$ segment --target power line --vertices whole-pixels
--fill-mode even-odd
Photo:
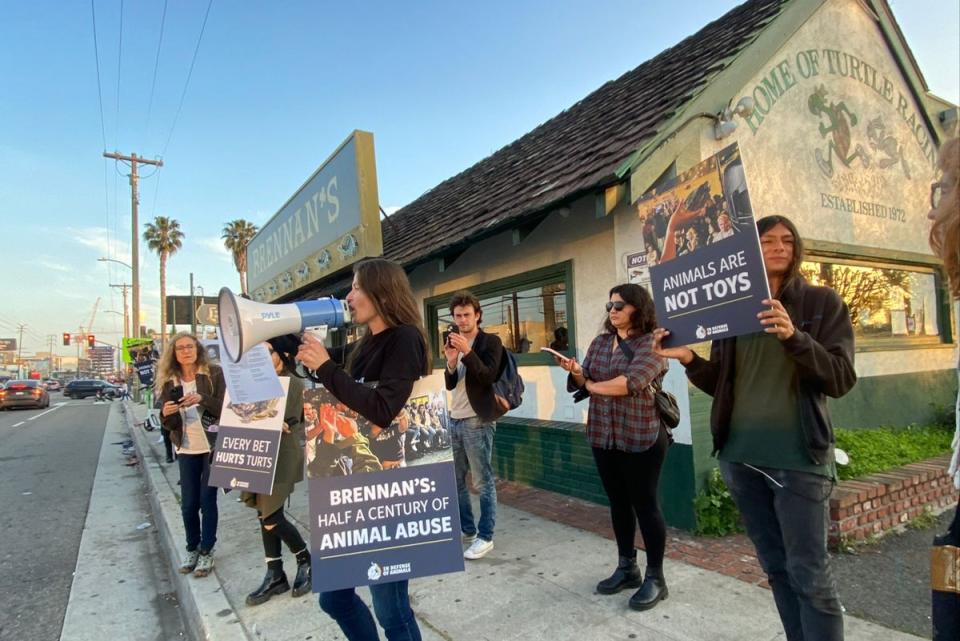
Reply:
[[[164,5],[161,20],[160,30],[155,60],[151,90],[148,106],[146,126],[146,135],[149,136],[149,132],[152,110],[152,106],[154,99],[160,53],[163,37],[168,0],[164,0]]]
[[[213,0],[209,0],[198,39],[181,96],[179,104],[168,137],[161,153],[161,157],[165,156],[167,148],[171,140],[183,106],[184,101],[197,57],[202,40],[209,15],[212,6]]]
[[[115,147],[119,146],[120,124],[119,114],[120,100],[121,74],[122,53],[124,0],[120,1],[120,20],[119,35],[117,85],[116,106],[116,114],[115,118],[116,124],[116,132]]]
[[[106,150],[105,126],[104,119],[103,105],[101,83],[99,57],[96,25],[95,4],[94,0],[91,0],[91,5],[95,54],[98,93],[102,139],[103,145],[103,149]]]

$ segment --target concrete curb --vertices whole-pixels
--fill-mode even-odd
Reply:
[[[243,639],[254,641],[253,637],[243,624],[229,601],[216,567],[211,575],[201,580],[173,571],[173,581],[187,627],[197,641],[236,641]],[[161,469],[159,460],[148,439],[157,432],[146,433],[142,428],[135,425],[135,417],[132,405],[129,401],[124,401],[124,416],[141,459],[143,473],[147,483],[150,503],[161,539],[169,559],[178,567],[183,560],[184,547],[182,543],[185,538],[179,504],[179,494],[167,481]]]

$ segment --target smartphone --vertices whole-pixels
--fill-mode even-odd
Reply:
[[[178,403],[178,404],[182,402],[184,394],[183,385],[177,385],[171,388],[171,401]]]
[[[455,325],[448,325],[447,329],[442,336],[444,345],[449,345],[449,338],[451,334],[455,334],[459,333],[459,328]]]
[[[563,354],[555,350],[548,347],[541,347],[540,351],[548,353],[564,361],[569,360],[570,357]]]

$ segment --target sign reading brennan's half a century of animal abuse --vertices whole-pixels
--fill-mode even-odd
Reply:
[[[290,379],[286,377],[279,377],[283,396],[254,402],[236,402],[231,399],[229,389],[226,393],[217,430],[217,440],[210,471],[210,485],[227,489],[240,489],[260,494],[271,494],[276,471],[276,463],[284,420],[284,412]]]
[[[311,549],[314,591],[326,591],[369,584],[389,582],[464,570],[458,504],[442,374],[420,379],[404,407],[389,426],[377,426],[340,403],[323,387],[304,392],[304,413],[306,429],[306,456],[311,526]]]
[[[742,121],[736,133],[745,165],[750,169],[751,192],[757,216],[780,214],[794,220],[805,240],[929,254],[926,238],[929,184],[934,180],[937,157],[936,142],[931,139],[931,125],[885,41],[877,23],[859,1],[845,0],[825,3],[740,91],[733,94],[733,103],[746,95],[754,99],[756,110]],[[708,156],[727,143],[705,143],[702,153]]]
[[[665,345],[681,345],[757,332],[762,329],[757,317],[769,292],[759,240],[738,147],[735,143],[640,198],[634,206],[642,222],[645,263],[650,264],[650,285],[658,322],[671,333],[664,341]]]
[[[254,299],[269,302],[303,288],[315,281],[347,267],[362,258],[382,255],[382,245],[373,140],[373,135],[367,132],[355,131],[315,172],[264,226],[247,247],[248,283]]]

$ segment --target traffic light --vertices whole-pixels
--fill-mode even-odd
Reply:
[[[91,334],[87,334],[87,343],[89,348],[91,348],[95,347],[95,336]]]
[[[69,346],[71,342],[71,334],[68,332],[64,332],[62,336],[63,345],[65,346]]]

